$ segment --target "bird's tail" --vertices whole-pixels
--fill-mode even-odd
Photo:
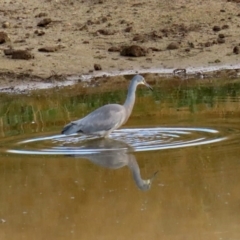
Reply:
[[[72,122],[64,126],[63,130],[62,130],[61,134],[63,134],[67,135],[75,133],[80,132],[79,126],[76,124]]]

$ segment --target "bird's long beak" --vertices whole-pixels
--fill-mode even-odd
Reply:
[[[148,87],[152,92],[153,90],[153,89],[149,84],[145,82],[146,83],[144,83],[146,87]]]
[[[151,181],[152,182],[157,174],[158,174],[159,171],[156,171],[150,179]]]

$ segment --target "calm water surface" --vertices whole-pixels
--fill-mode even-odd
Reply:
[[[116,91],[115,89],[101,91],[101,87],[97,88],[89,93],[85,90],[75,92],[71,89],[51,91],[18,96],[1,94],[0,100],[0,239],[144,239],[164,239],[168,240],[197,239],[240,239],[240,87],[240,83],[233,82],[216,86],[210,84],[180,85],[166,85],[156,84],[153,94],[144,88],[139,88],[133,114],[126,125],[112,134],[110,139],[100,140],[78,135],[62,137],[59,133],[65,123],[83,116],[97,107],[110,102],[123,102],[126,95],[126,89]]]

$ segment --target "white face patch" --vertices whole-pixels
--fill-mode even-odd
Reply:
[[[138,84],[146,85],[146,83],[144,79]]]

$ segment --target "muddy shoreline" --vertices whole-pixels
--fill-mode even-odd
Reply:
[[[159,81],[168,79],[191,80],[195,81],[198,80],[208,80],[207,82],[212,79],[223,79],[226,81],[232,80],[236,80],[240,81],[240,65],[235,65],[231,66],[218,66],[203,68],[175,69],[152,69],[144,70],[144,69],[136,71],[131,70],[110,72],[105,72],[101,71],[96,73],[79,75],[53,75],[47,78],[43,78],[39,76],[28,74],[16,74],[13,72],[0,73],[0,78],[6,80],[0,82],[0,93],[15,93],[17,94],[26,93],[30,91],[46,89],[57,88],[61,88],[67,86],[72,86],[75,84],[82,83],[85,87],[92,86],[92,82],[99,78],[98,86],[102,84],[107,80],[109,85],[114,86],[119,81],[123,80],[123,76],[138,74],[146,76],[147,81],[157,77]]]
[[[239,76],[237,69],[240,69],[239,51],[240,45],[238,34],[239,30],[240,8],[238,1],[219,0],[201,1],[194,0],[166,1],[145,0],[137,1],[121,1],[121,8],[118,0],[65,1],[61,0],[46,0],[43,4],[37,0],[12,2],[0,0],[2,7],[0,12],[2,19],[0,26],[0,89],[13,89],[27,90],[66,85],[96,77],[139,73],[170,74],[176,69],[185,69],[191,76],[198,72],[197,77],[220,75],[218,71],[224,72],[224,76],[231,78]]]

